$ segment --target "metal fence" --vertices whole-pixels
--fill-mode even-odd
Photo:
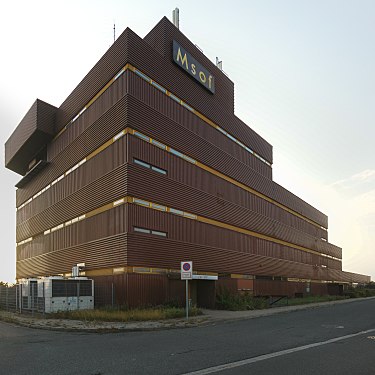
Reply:
[[[18,309],[18,302],[17,304],[19,293],[19,285],[9,286],[0,285],[0,310],[13,311],[17,311]]]

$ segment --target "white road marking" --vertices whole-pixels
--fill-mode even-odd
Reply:
[[[356,333],[338,337],[324,341],[284,350],[255,357],[233,362],[204,369],[184,374],[185,375],[202,375],[209,374],[226,370],[234,368],[273,358],[301,351],[320,346],[325,345],[344,340],[358,336],[370,333],[375,332],[375,328],[364,331],[361,331]]]

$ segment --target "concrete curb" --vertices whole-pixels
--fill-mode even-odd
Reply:
[[[232,321],[239,320],[252,319],[262,317],[269,316],[282,313],[287,313],[301,310],[312,309],[322,307],[327,307],[339,304],[343,304],[347,303],[358,302],[366,300],[375,299],[375,297],[367,297],[363,298],[357,298],[323,302],[306,304],[304,305],[288,306],[278,307],[260,310],[235,311],[213,310],[206,310],[202,309],[204,316],[209,316],[211,322],[226,321]]]
[[[204,316],[192,317],[187,321],[184,319],[174,319],[158,321],[120,322],[99,322],[59,319],[48,319],[35,317],[8,312],[0,311],[0,320],[9,323],[29,328],[70,332],[103,333],[129,332],[142,331],[152,331],[181,328],[188,328],[201,326],[214,325],[220,322],[229,322],[239,320],[251,319],[302,310],[333,306],[339,304],[358,302],[371,299],[375,299],[375,297],[368,297],[366,298],[359,298],[309,304],[303,305],[279,307],[261,310],[239,311],[213,310],[202,310]]]

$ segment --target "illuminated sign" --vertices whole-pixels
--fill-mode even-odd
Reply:
[[[174,62],[187,72],[212,93],[215,93],[215,85],[214,76],[195,59],[181,46],[173,39],[173,58]]]

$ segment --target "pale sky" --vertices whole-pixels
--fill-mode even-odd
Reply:
[[[58,107],[113,42],[113,25],[115,21],[117,37],[127,26],[142,37],[165,15],[171,20],[171,10],[178,6],[180,10],[180,30],[200,47],[213,63],[217,55],[223,62],[223,68],[235,84],[235,114],[274,146],[273,179],[329,216],[329,241],[343,248],[343,270],[370,275],[375,279],[375,60],[375,2],[371,0],[319,0],[311,1],[289,0],[207,1],[197,3],[172,1],[123,0],[89,1],[22,1],[2,3],[0,22],[1,57],[0,62],[0,142],[2,147],[37,97]],[[0,171],[2,213],[1,218],[0,281],[15,281],[15,185],[22,177],[2,167]],[[1,161],[4,167],[4,152]]]

